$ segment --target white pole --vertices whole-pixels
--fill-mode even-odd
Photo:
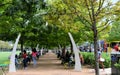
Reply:
[[[68,33],[69,36],[73,46],[73,50],[75,55],[75,69],[74,67],[75,71],[81,71],[81,66],[79,54],[79,50],[78,50],[73,38],[71,34],[72,33]]]
[[[41,57],[43,53],[43,46],[41,49]]]
[[[36,49],[37,50],[38,50],[39,44],[37,44]]]
[[[14,45],[11,56],[10,57],[10,63],[9,68],[9,72],[16,72],[15,63],[15,56],[16,50],[18,43],[18,42],[20,38],[21,34],[19,34]]]
[[[99,39],[99,48],[101,48],[101,41]]]
[[[59,44],[59,47],[60,53],[62,49],[60,45]]]

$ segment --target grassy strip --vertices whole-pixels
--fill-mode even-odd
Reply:
[[[0,64],[9,64],[9,58],[11,54],[11,52],[0,52]],[[20,52],[15,52],[18,54]]]

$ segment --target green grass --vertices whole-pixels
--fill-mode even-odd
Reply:
[[[0,64],[9,64],[9,58],[11,54],[11,52],[0,52]],[[20,52],[15,52],[18,54]]]
[[[4,63],[9,62],[9,57],[11,53],[12,52],[0,52],[0,64],[6,64]]]

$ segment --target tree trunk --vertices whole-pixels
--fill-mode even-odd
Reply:
[[[94,36],[94,50],[95,62],[95,71],[96,75],[99,75],[99,67],[98,54],[98,49],[97,38],[98,40],[97,33],[97,29],[95,24],[93,28]]]
[[[65,45],[62,50],[62,57],[65,57]]]
[[[71,41],[70,40],[71,48],[71,53],[73,53],[73,46]]]

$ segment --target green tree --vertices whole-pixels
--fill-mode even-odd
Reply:
[[[108,1],[108,2],[104,0],[96,0],[98,1],[92,0],[86,0],[82,2],[83,1],[80,1],[78,2],[77,0],[75,3],[75,1],[71,2],[74,4],[72,5],[71,5],[66,2],[67,5],[69,5],[69,7],[74,9],[75,12],[76,10],[76,14],[79,19],[79,21],[80,21],[88,28],[93,31],[93,38],[94,44],[94,48],[95,52],[94,50],[95,58],[95,69],[96,75],[99,75],[99,62],[97,56],[98,56],[97,47],[98,49],[97,43],[98,37],[99,39],[98,34],[104,30],[108,27],[109,27],[110,23],[111,23],[112,15],[113,14],[111,10],[109,10],[113,7],[112,4],[113,6],[112,2]],[[81,7],[77,10],[76,6],[79,5],[77,6],[79,6]],[[76,4],[76,2],[77,2],[77,5]],[[83,8],[85,9],[82,9]]]
[[[113,13],[111,9],[112,9],[113,5],[111,1],[101,0],[87,0],[81,1],[73,0],[75,1],[67,0],[56,0],[58,1],[53,1],[53,4],[52,2],[49,4],[52,4],[51,9],[53,9],[53,11],[51,11],[52,15],[54,15],[51,19],[55,20],[53,21],[58,25],[62,25],[56,20],[61,20],[61,22],[64,28],[68,28],[69,31],[69,26],[72,26],[77,27],[73,24],[79,21],[81,23],[78,25],[82,26],[84,25],[86,29],[84,32],[85,33],[87,33],[88,35],[92,34],[94,34],[90,37],[93,39],[94,43],[94,48],[95,52],[94,50],[95,56],[95,67],[96,65],[95,69],[96,75],[99,75],[99,62],[97,58],[98,54],[97,55],[97,50],[98,46],[97,45],[97,40],[101,37],[98,37],[98,35],[107,28],[109,29],[107,30],[111,29],[109,27],[111,22],[112,16],[113,18]],[[80,30],[79,26],[78,28],[77,26],[78,30]],[[89,34],[89,30],[91,33]],[[52,1],[50,0],[49,0],[47,1]],[[51,15],[50,16],[51,18]],[[66,19],[68,20],[65,20]],[[70,23],[72,24],[69,24]],[[70,25],[67,25],[68,24]]]
[[[111,26],[111,30],[109,32],[109,37],[106,39],[110,42],[115,41],[120,41],[119,36],[120,38],[119,34],[120,36],[120,30],[119,32],[120,26],[120,17],[119,19],[120,15],[120,12],[119,14],[120,10],[118,9],[120,9],[119,5],[120,7],[120,1],[119,1],[112,7],[113,9],[112,8],[113,14],[113,21],[112,19],[113,22]]]
[[[116,21],[118,22],[114,22],[112,25],[111,32],[110,30],[108,40],[109,42],[116,41],[120,41],[119,36],[120,38],[120,21]]]
[[[71,31],[72,35],[73,33],[76,39],[74,40],[78,43],[81,42],[80,37],[82,37],[82,33],[84,33],[81,31],[85,30],[84,27],[86,27],[81,25],[83,24],[78,21],[74,21],[78,19],[73,19],[76,17],[74,11],[73,13],[69,10],[67,5],[62,2],[62,0],[52,1],[48,0],[48,3],[47,4],[49,9],[46,16],[45,15],[45,20],[46,20],[51,24],[52,24],[56,25],[64,31],[61,32],[66,32],[66,34],[63,36],[66,36],[69,31],[70,33]],[[67,42],[71,42],[68,40],[64,41]],[[63,37],[62,35],[59,39]],[[78,30],[81,29],[83,30]],[[71,46],[72,48],[72,43]]]
[[[37,29],[37,27],[40,28],[40,24],[44,23],[41,21],[43,21],[42,18],[39,17],[39,20],[41,20],[40,22],[37,20],[35,20],[37,12],[44,8],[44,1],[34,0],[36,1],[32,0],[28,1],[29,0],[10,0],[10,2],[9,6],[6,7],[2,13],[1,11],[2,17],[0,19],[2,19],[2,21],[4,22],[0,23],[1,26],[0,26],[2,30],[4,30],[3,27],[7,30],[5,31],[1,31],[2,34],[0,35],[4,37],[8,35],[9,34],[10,34],[9,37],[5,39],[7,39],[8,40],[8,38],[9,38],[12,37],[12,39],[9,39],[9,40],[13,40],[18,33],[21,33],[21,40],[20,38],[21,44],[21,50],[23,50],[23,45],[27,38],[25,38],[30,36],[27,36],[27,32],[33,31],[30,33],[35,33],[34,31],[38,30],[34,28],[36,27]],[[4,7],[4,5],[9,3],[4,3],[7,1],[4,1],[1,3],[1,7],[3,5]],[[36,34],[35,34],[33,35],[31,36],[35,36],[36,38]],[[34,25],[34,23],[36,24],[37,22],[37,25]]]

